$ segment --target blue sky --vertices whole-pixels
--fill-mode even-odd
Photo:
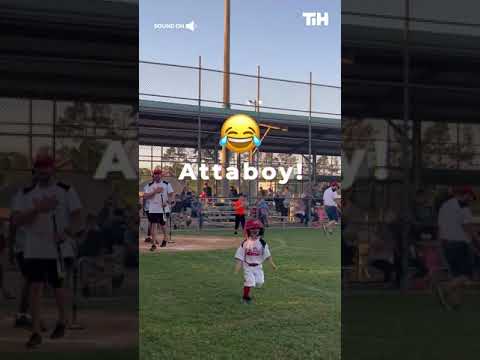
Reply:
[[[231,71],[254,75],[259,64],[263,76],[302,81],[308,81],[310,70],[313,74],[313,82],[340,86],[340,28],[340,0],[231,0]],[[203,67],[223,70],[223,0],[178,0],[172,1],[140,0],[140,60],[192,66],[198,66],[198,55],[202,56]],[[192,70],[165,68],[140,64],[140,92],[185,97],[197,97],[197,72]],[[271,81],[262,81],[261,92],[264,105],[269,106],[305,110],[308,106],[308,86],[292,85]],[[317,87],[314,91],[313,102],[316,111],[340,113],[340,90]],[[231,82],[232,102],[245,103],[246,99],[256,97],[256,79],[233,76]],[[203,73],[203,97],[216,101],[221,100],[222,75],[217,73]],[[329,27],[306,27],[302,11],[329,12]],[[196,31],[180,30],[159,30],[154,28],[154,24],[176,23],[187,23],[194,20],[197,25]]]

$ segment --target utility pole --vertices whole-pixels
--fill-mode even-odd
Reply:
[[[230,0],[224,0],[224,58],[223,81],[223,104],[225,109],[230,109]],[[230,159],[230,154],[225,145],[222,149],[222,178],[223,176],[222,185],[222,196],[227,197],[229,192],[228,180],[225,177],[226,169],[229,165]]]

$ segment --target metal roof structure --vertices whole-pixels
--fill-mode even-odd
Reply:
[[[289,131],[271,131],[265,139],[262,145],[262,150],[269,152],[308,154],[308,128],[309,116],[279,114],[264,112],[244,111],[214,107],[208,107],[148,100],[140,100],[138,125],[139,129],[139,143],[143,145],[151,145],[197,147],[198,137],[198,117],[201,116],[201,134],[202,148],[213,148],[218,147],[219,133],[223,121],[231,115],[241,112],[249,115],[256,119],[258,123],[275,125],[287,128]],[[341,147],[341,119],[312,117],[312,152],[321,155],[340,155]]]
[[[410,77],[409,82],[412,116],[423,121],[443,121],[478,122],[480,88],[478,88],[480,77],[478,70],[480,63],[480,55],[479,36],[439,33],[414,29],[409,32]],[[342,68],[342,114],[346,116],[399,119],[403,118],[403,56],[402,30],[350,24],[342,26],[342,53],[344,57]]]

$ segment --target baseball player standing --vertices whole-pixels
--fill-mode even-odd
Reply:
[[[246,222],[245,230],[247,234],[247,238],[240,246],[237,250],[235,256],[236,262],[235,273],[238,273],[241,267],[243,267],[244,275],[244,284],[242,302],[248,304],[252,303],[252,299],[250,296],[250,291],[252,287],[261,287],[264,282],[264,275],[262,263],[267,259],[275,271],[277,267],[273,261],[268,245],[263,238],[261,238],[259,234],[264,225],[258,220],[251,219]]]
[[[324,208],[329,220],[326,226],[327,230],[331,235],[333,233],[332,228],[336,226],[339,220],[338,213],[339,212],[338,208],[337,197],[338,199],[337,191],[339,187],[337,181],[332,181],[329,187],[324,191],[323,198]]]
[[[146,237],[145,242],[150,243],[152,243],[152,233],[151,235],[152,228],[152,224],[149,219],[149,200],[144,197],[143,198],[143,208],[144,214],[147,218],[148,226],[147,235],[147,239]],[[144,193],[148,191],[148,188],[151,183],[148,184],[144,186]],[[154,181],[153,178],[153,173],[152,176],[152,182]]]
[[[73,188],[65,184],[55,181],[53,177],[54,169],[54,160],[49,156],[45,154],[37,156],[34,165],[37,183],[25,189],[16,202],[16,207],[13,211],[12,218],[15,227],[23,229],[25,237],[24,249],[25,269],[26,278],[30,285],[30,304],[32,319],[32,333],[26,345],[29,348],[36,347],[42,343],[40,318],[41,314],[40,304],[44,283],[48,282],[55,290],[55,294],[58,311],[58,320],[55,328],[50,336],[51,340],[64,337],[66,318],[63,261],[62,249],[64,241],[73,233],[80,220],[81,205],[77,194]]]
[[[174,191],[170,183],[166,181],[162,181],[162,171],[159,169],[155,169],[153,173],[153,181],[146,186],[144,195],[144,199],[148,200],[149,211],[148,215],[149,221],[152,225],[151,233],[152,235],[152,242],[151,251],[156,250],[156,246],[159,242],[157,238],[159,232],[162,231],[163,235],[163,240],[160,247],[165,247],[167,243],[166,221],[171,212],[171,204],[173,201],[173,197]]]

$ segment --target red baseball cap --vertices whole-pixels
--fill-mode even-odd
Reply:
[[[156,169],[153,171],[153,175],[162,175],[162,170],[160,169]]]
[[[477,198],[475,193],[472,187],[470,186],[463,186],[459,188],[459,192],[464,195],[467,194],[471,195],[474,200]]]
[[[339,184],[335,181],[332,181],[330,184],[331,187],[337,187],[338,185]]]

